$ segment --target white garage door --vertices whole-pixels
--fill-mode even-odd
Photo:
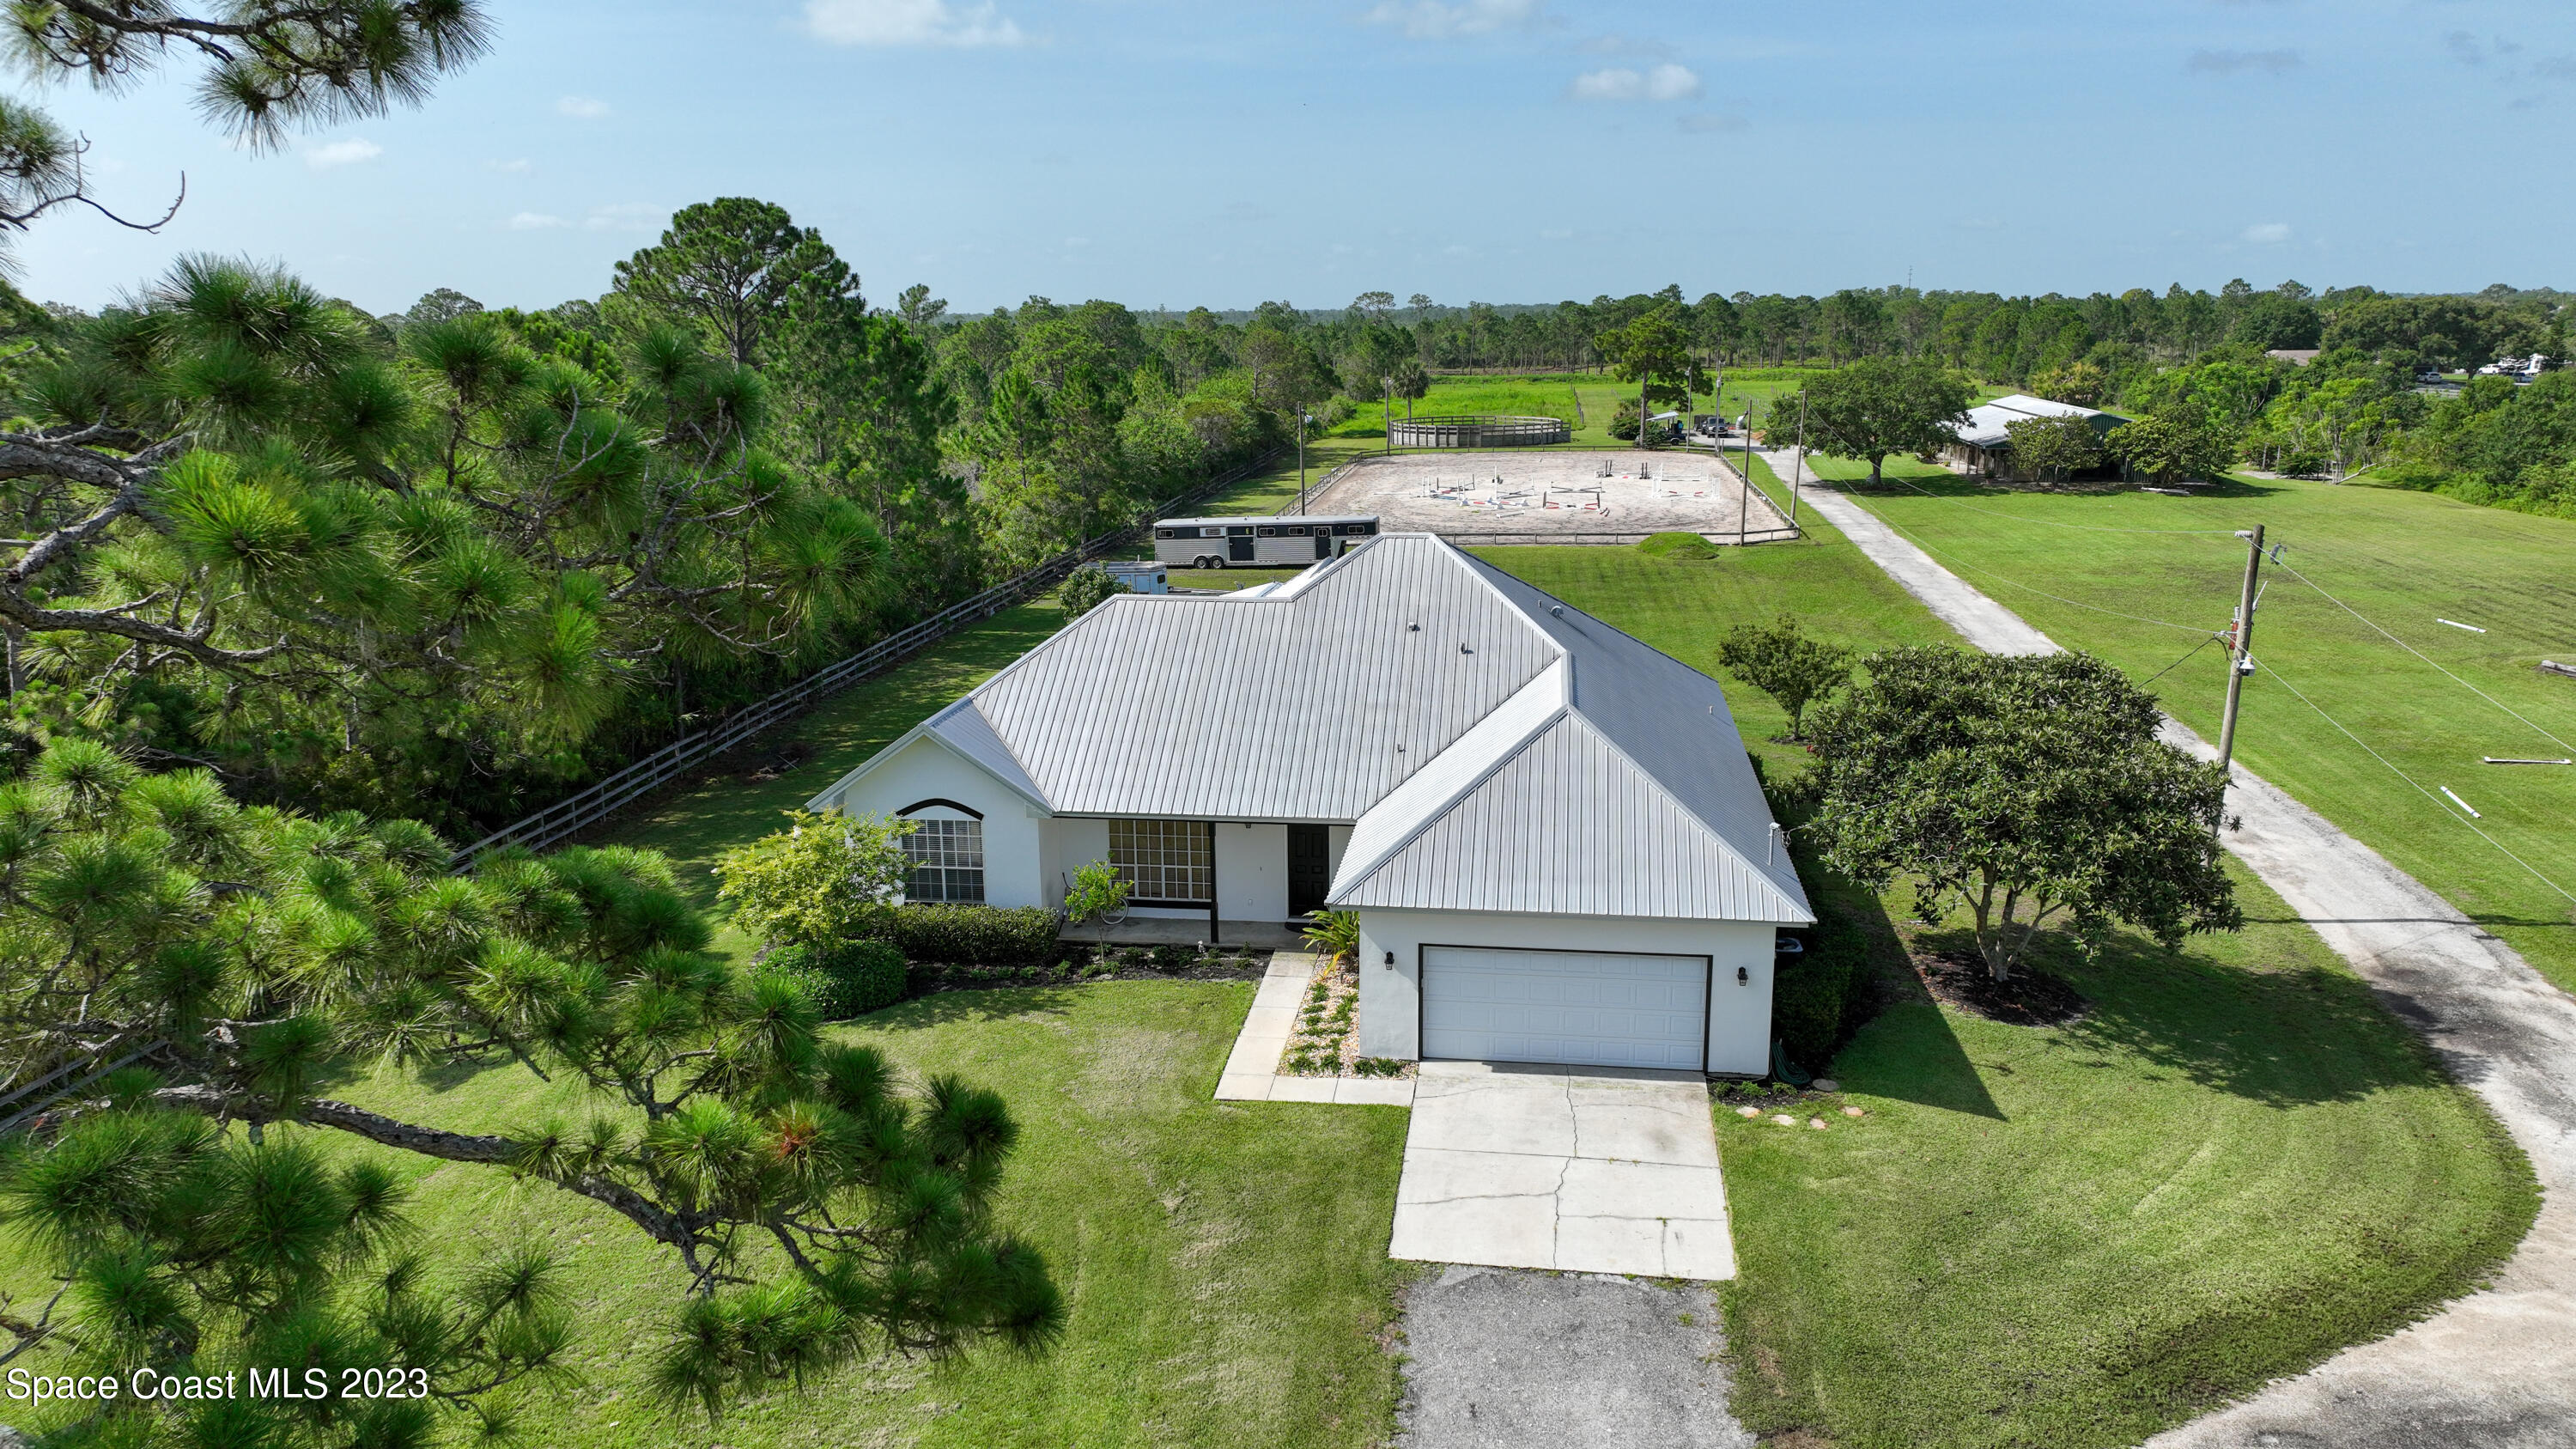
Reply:
[[[1697,1070],[1703,1067],[1708,957],[1462,947],[1425,947],[1423,955],[1422,1053],[1424,1057]]]

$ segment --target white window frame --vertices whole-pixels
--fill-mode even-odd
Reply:
[[[1154,819],[1112,819],[1109,823],[1109,860],[1121,880],[1128,884],[1132,900],[1212,905],[1215,898],[1215,872],[1212,827],[1205,821]]]
[[[983,904],[986,900],[986,867],[981,820],[953,811],[907,815],[917,828],[899,839],[912,867],[906,877],[904,892],[908,902],[951,904]]]

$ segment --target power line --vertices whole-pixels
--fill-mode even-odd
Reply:
[[[1986,575],[2012,587],[2080,609],[2196,634],[2207,634],[2205,627],[2177,623],[2106,608],[2059,596],[2023,583],[1990,569],[1971,563],[1930,544],[1908,530],[1856,503],[1883,525],[1904,536],[1929,553],[1939,554],[1966,569]]]
[[[2501,702],[2416,649],[2401,638],[2369,618],[2287,564],[2275,564],[2390,641],[2497,708],[2564,749],[2576,752],[2576,747]]]
[[[2275,668],[2267,668],[2271,677],[2373,758],[2440,809],[2444,815],[2469,829],[2553,891],[2575,904],[2576,897],[2486,832],[2446,804],[2311,700]]]
[[[2210,644],[2219,641],[2223,636],[2213,632],[2192,649],[2157,673],[2140,683],[2141,688],[2154,682],[2187,662]]]

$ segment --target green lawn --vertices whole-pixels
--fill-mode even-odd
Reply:
[[[643,1371],[674,1302],[677,1262],[608,1211],[551,1188],[512,1185],[499,1173],[370,1148],[417,1187],[411,1215],[426,1240],[472,1254],[535,1234],[564,1254],[579,1296],[581,1386],[530,1408],[527,1443],[555,1446],[1008,1446],[1226,1444],[1367,1446],[1391,1433],[1395,1364],[1374,1343],[1405,1269],[1384,1256],[1407,1116],[1401,1109],[1212,1102],[1215,1080],[1252,995],[1248,983],[1143,983],[950,994],[906,1003],[844,1029],[916,1074],[951,1071],[1003,1090],[1023,1131],[1002,1195],[1005,1220],[1047,1252],[1071,1308],[1063,1347],[1037,1360],[986,1352],[949,1367],[895,1360],[829,1376],[805,1394],[776,1393],[712,1425],[650,1406]],[[341,1088],[341,1094],[399,1115],[465,1130],[500,1130],[550,1110],[575,1121],[586,1108],[573,1087],[545,1087],[512,1066],[414,1082],[382,1078]]]
[[[2429,494],[2282,480],[2231,484],[2211,495],[2001,493],[1946,474],[1889,486],[1862,501],[1970,581],[2065,645],[2094,650],[2155,687],[2167,709],[2209,739],[2216,739],[2226,674],[2218,645],[2194,650],[2209,631],[2225,629],[2237,598],[2246,549],[2231,531],[2264,523],[2289,569],[2270,571],[2254,641],[2259,671],[2246,685],[2237,758],[2375,848],[2497,933],[2563,986],[2576,986],[2576,874],[2576,766],[2488,767],[2481,757],[2576,758],[2576,681],[2537,672],[2540,658],[2576,659],[2576,523],[2475,506]],[[2472,822],[2439,797],[2446,785],[2484,815]],[[2421,658],[2336,605],[2336,598],[2387,629]],[[2477,634],[2437,622],[2446,618],[2487,629]]]
[[[2060,951],[2051,962],[2095,1003],[2088,1017],[2063,1028],[2010,1027],[1910,999],[1868,1025],[1834,1065],[1847,1098],[1870,1114],[1819,1133],[1718,1116],[1741,1275],[1725,1292],[1740,1417],[1762,1435],[1803,1427],[1843,1449],[2125,1446],[2354,1342],[2380,1336],[2478,1283],[2527,1230],[2539,1200],[2523,1158],[2471,1094],[2442,1077],[2419,1044],[2279,898],[2239,868],[2236,880],[2253,925],[2240,936],[2198,939],[2178,955],[2126,937],[2092,963]]]
[[[884,675],[837,694],[794,723],[768,733],[749,752],[756,762],[798,741],[811,750],[806,763],[764,781],[729,772],[651,800],[586,837],[658,850],[673,858],[681,887],[710,912],[717,908],[712,866],[720,851],[783,827],[782,812],[798,807],[853,767],[1056,631],[1063,619],[1051,596],[1003,612],[949,638]],[[727,924],[719,930],[717,948],[745,960],[754,944]]]

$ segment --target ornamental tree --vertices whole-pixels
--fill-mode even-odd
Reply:
[[[2089,938],[2118,920],[2173,948],[2189,933],[2240,929],[2243,921],[2215,841],[2224,811],[2224,773],[2159,740],[2156,701],[2110,665],[2091,655],[1989,656],[1934,645],[1873,655],[1866,684],[1820,711],[1813,742],[1822,804],[1811,824],[1834,867],[1879,888],[1898,875],[1914,876],[1927,918],[1963,903],[1973,916],[1978,949],[1995,979],[2007,979],[2041,928],[2062,917]]]
[[[1884,458],[1896,454],[1931,455],[1955,440],[1954,426],[1964,421],[1974,393],[1970,385],[1933,362],[1868,357],[1809,380],[1799,394],[1784,394],[1773,402],[1773,416],[1786,418],[1801,402],[1808,450],[1869,463],[1871,485],[1881,483]]]
[[[657,854],[616,848],[494,852],[453,876],[448,847],[420,825],[237,807],[203,771],[146,775],[101,746],[68,740],[0,790],[0,1066],[9,1085],[86,1081],[93,1065],[124,1064],[122,1074],[74,1088],[0,1164],[0,1204],[41,1249],[64,1292],[47,1314],[0,1317],[20,1353],[192,1356],[225,1367],[322,1334],[324,1361],[357,1360],[376,1334],[404,1352],[376,1359],[436,1368],[436,1401],[461,1409],[556,1362],[563,1338],[542,1258],[509,1276],[435,1284],[401,1252],[391,1178],[314,1151],[324,1133],[554,1186],[616,1214],[670,1254],[672,1320],[655,1355],[654,1380],[668,1398],[714,1410],[735,1396],[884,1350],[952,1353],[989,1339],[1034,1348],[1059,1332],[1063,1308],[1041,1258],[993,1223],[991,1206],[1018,1129],[998,1096],[949,1077],[906,1087],[876,1051],[822,1040],[815,1006],[795,980],[739,970],[706,950],[712,933]],[[576,1120],[530,1120],[472,1134],[318,1095],[320,1082],[367,1069],[514,1064],[541,1077],[578,1077],[593,1105]],[[173,1431],[189,1443],[270,1443],[241,1428],[210,1437],[189,1420]],[[368,1439],[351,1429],[295,1442],[413,1444],[428,1430]]]
[[[799,809],[788,812],[791,828],[725,851],[714,868],[722,882],[718,895],[731,909],[735,920],[756,937],[775,944],[818,945],[865,933],[865,926],[893,906],[912,868],[900,840],[917,828],[914,822],[876,815],[818,814]]]
[[[1770,627],[1746,623],[1735,627],[1721,644],[1719,662],[1730,673],[1768,694],[1788,715],[1790,740],[1799,738],[1805,709],[1847,683],[1853,670],[1854,651],[1804,635],[1794,615],[1783,612]]]

